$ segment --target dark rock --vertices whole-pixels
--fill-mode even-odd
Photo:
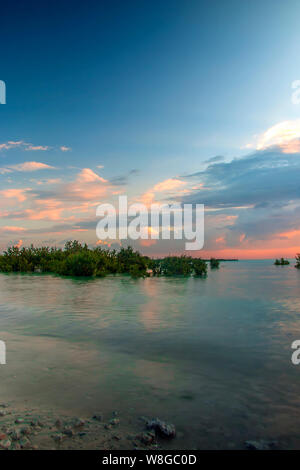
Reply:
[[[120,423],[120,419],[116,418],[114,418],[110,420],[109,423],[110,424],[114,426],[119,424]]]
[[[80,418],[76,418],[72,421],[74,422],[72,423],[74,427],[83,427],[85,424],[85,420],[84,420]]]
[[[141,442],[147,445],[148,445],[152,444],[155,440],[156,439],[156,435],[154,431],[148,431],[150,432],[145,432],[141,434],[138,436]]]
[[[51,436],[55,442],[60,443],[64,440],[66,436],[61,433],[56,433],[58,434],[55,434]]]
[[[64,434],[69,437],[73,437],[74,436],[74,432],[72,428],[70,426],[66,426],[63,430],[63,434]]]
[[[252,441],[250,440],[245,442],[246,448],[250,450],[271,450],[277,447],[278,444],[277,441],[271,440],[266,440]]]
[[[101,413],[96,413],[93,415],[93,419],[98,421],[102,421],[103,419],[103,414]]]
[[[176,430],[174,425],[172,424],[167,424],[157,418],[147,422],[147,429],[151,429],[161,436],[167,438],[174,438],[176,434]]]

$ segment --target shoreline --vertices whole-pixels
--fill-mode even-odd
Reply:
[[[154,432],[146,429],[145,424],[141,418],[139,423],[134,424],[124,422],[117,412],[113,412],[111,416],[104,417],[100,412],[88,417],[81,417],[62,414],[54,411],[46,411],[35,408],[18,409],[10,403],[1,403],[0,408],[0,450],[74,450],[78,449],[95,450],[147,450],[163,449],[162,444]]]

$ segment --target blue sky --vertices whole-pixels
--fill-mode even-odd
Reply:
[[[300,107],[291,103],[291,82],[300,78],[299,61],[300,30],[299,25],[300,4],[297,0],[207,1],[90,1],[84,2],[51,2],[43,1],[11,2],[1,6],[1,56],[0,79],[7,83],[7,105],[0,105],[0,145],[11,141],[25,144],[2,147],[0,155],[0,167],[14,167],[0,176],[2,190],[29,188],[33,195],[37,185],[54,198],[63,191],[52,186],[49,191],[42,181],[60,179],[72,185],[75,180],[81,185],[80,172],[86,167],[115,186],[125,187],[128,194],[139,197],[162,181],[201,173],[205,161],[220,154],[228,164],[233,158],[246,156],[257,148],[258,137],[278,123],[299,120]],[[56,169],[37,169],[33,172],[16,170],[16,165],[28,162],[41,162]],[[17,220],[5,213],[4,227],[15,226]],[[26,200],[26,210],[41,211],[36,202]],[[23,225],[27,230],[40,229],[45,221],[35,222],[35,226],[26,227],[25,218]],[[14,242],[14,233],[5,234],[5,242]],[[59,242],[65,238],[59,234],[55,240]],[[2,192],[4,207],[7,194]],[[30,238],[29,232],[24,239]]]

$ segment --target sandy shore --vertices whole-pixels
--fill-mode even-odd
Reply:
[[[141,417],[138,423],[127,422],[115,411],[112,416],[104,416],[100,413],[93,414],[95,416],[85,417],[66,416],[50,411],[45,412],[37,409],[18,409],[10,403],[1,403],[0,408],[0,450],[57,450],[61,449],[70,450],[82,449],[99,450],[124,450],[145,449],[152,450],[164,448],[164,441],[152,430],[146,428],[146,418]]]

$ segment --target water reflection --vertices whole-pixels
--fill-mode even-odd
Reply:
[[[209,272],[207,279],[182,278],[133,280],[125,276],[120,276],[89,280],[29,275],[0,275],[0,330],[7,340],[9,367],[0,369],[3,394],[30,400],[40,404],[90,412],[99,408],[99,401],[106,410],[118,408],[134,417],[146,414],[162,416],[175,422],[182,432],[181,442],[186,446],[227,446],[228,441],[267,435],[296,433],[299,411],[300,370],[290,364],[291,342],[300,338],[299,301],[300,275],[292,266],[278,269],[269,262],[252,262],[224,263],[219,270]],[[195,437],[201,435],[201,443]]]

